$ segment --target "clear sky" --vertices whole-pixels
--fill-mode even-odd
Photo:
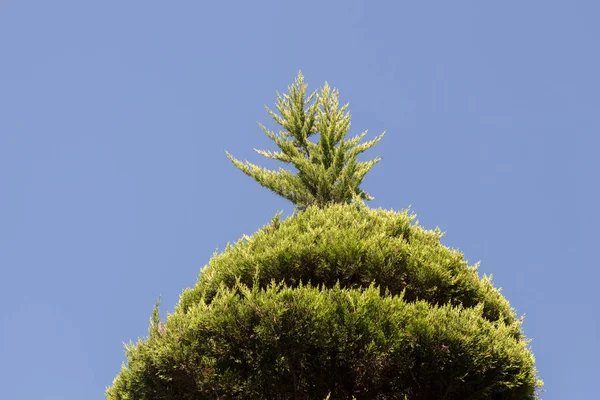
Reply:
[[[276,91],[284,92],[301,68],[312,89],[329,81],[351,105],[354,133],[369,128],[370,138],[386,129],[388,133],[365,157],[384,156],[362,186],[376,198],[370,206],[399,209],[412,205],[422,225],[448,232],[443,242],[464,252],[470,263],[481,261],[481,273],[490,274],[519,314],[526,314],[525,326],[549,400],[597,398],[600,326],[598,270],[600,86],[599,1],[440,2],[394,1],[31,1],[1,0],[0,7],[0,383],[2,399],[101,399],[124,360],[122,343],[146,334],[151,311],[157,296],[163,295],[162,313],[172,311],[183,288],[191,286],[215,250],[266,224],[279,209],[290,215],[293,206],[264,189],[228,163],[225,148],[238,158],[263,163],[251,148],[273,148],[255,123],[269,120],[263,107],[274,104]]]

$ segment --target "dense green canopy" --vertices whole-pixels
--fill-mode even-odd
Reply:
[[[349,205],[334,205],[324,208],[310,207],[304,212],[283,221],[276,219],[250,237],[245,237],[212,259],[202,272],[195,287],[184,292],[174,314],[169,315],[165,325],[152,324],[150,336],[128,347],[128,362],[108,391],[108,399],[293,399],[346,398],[415,399],[533,399],[536,386],[534,360],[512,309],[487,278],[479,279],[476,268],[467,265],[461,253],[440,244],[440,232],[421,229],[407,212],[383,211]]]
[[[356,156],[376,143],[381,137],[359,145],[364,133],[345,142],[351,122],[344,106],[340,107],[338,93],[327,86],[307,97],[303,78],[300,74],[288,95],[278,95],[278,113],[268,112],[286,130],[277,134],[263,129],[282,151],[278,152],[258,151],[262,155],[293,165],[298,172],[269,170],[228,157],[239,168],[264,186],[297,204],[297,212],[282,222],[278,213],[268,225],[212,257],[193,288],[184,291],[174,313],[161,322],[157,304],[152,315],[148,336],[126,346],[127,361],[107,391],[108,400],[264,399],[325,399],[476,400],[535,400],[541,382],[537,380],[534,359],[515,313],[488,277],[480,278],[476,266],[469,266],[461,253],[442,245],[440,230],[428,231],[420,227],[411,213],[370,209],[362,201],[371,197],[359,188],[365,174],[379,159],[357,163]],[[317,144],[308,138],[319,133]]]

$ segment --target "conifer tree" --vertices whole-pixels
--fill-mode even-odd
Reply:
[[[521,320],[488,276],[480,277],[475,266],[468,265],[462,253],[441,244],[442,232],[423,229],[408,210],[401,212],[370,209],[362,202],[371,197],[359,188],[366,173],[379,159],[358,163],[356,156],[374,145],[382,137],[360,144],[365,133],[349,140],[344,139],[351,125],[346,105],[339,107],[339,94],[327,85],[308,96],[301,73],[285,95],[278,95],[277,112],[268,112],[284,130],[277,134],[262,127],[281,151],[258,151],[261,155],[293,165],[298,172],[267,170],[228,155],[234,164],[267,188],[292,201],[301,211],[282,221],[278,212],[269,224],[213,256],[201,272],[195,287],[184,290],[174,312],[161,321],[158,301],[152,313],[148,336],[126,346],[127,362],[106,392],[108,400],[277,399],[486,400],[528,400],[537,399],[540,386],[528,340],[521,330]],[[317,143],[308,140],[319,135]]]
[[[254,150],[265,157],[293,165],[297,171],[296,174],[284,169],[277,171],[267,170],[249,162],[241,162],[228,153],[226,154],[235,166],[267,188],[291,201],[301,209],[314,205],[321,207],[334,203],[349,203],[356,197],[365,200],[372,200],[371,196],[359,188],[365,175],[380,158],[362,162],[357,161],[357,156],[371,147],[381,140],[383,134],[367,142],[360,143],[367,131],[346,141],[346,136],[350,128],[350,116],[347,103],[340,107],[339,100],[339,92],[325,83],[324,87],[308,95],[303,75],[300,71],[294,83],[288,88],[289,94],[277,94],[276,113],[267,107],[267,111],[274,121],[285,130],[276,133],[259,124],[263,131],[279,147],[280,151]],[[319,138],[317,144],[310,139],[318,134]]]

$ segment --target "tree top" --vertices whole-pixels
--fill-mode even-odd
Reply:
[[[327,82],[320,88],[307,95],[307,85],[300,70],[293,84],[288,87],[288,93],[282,95],[277,92],[276,112],[264,106],[272,119],[283,128],[277,133],[268,129],[263,125],[258,123],[265,133],[278,147],[280,151],[254,150],[258,153],[268,158],[290,164],[297,170],[294,172],[281,168],[277,171],[267,169],[246,161],[242,162],[226,152],[227,156],[235,166],[267,188],[294,203],[302,211],[312,204],[322,208],[330,203],[347,203],[357,200],[372,200],[373,198],[359,187],[365,175],[381,158],[377,158],[367,161],[357,161],[357,156],[371,147],[381,140],[385,132],[370,141],[359,143],[366,136],[367,130],[346,141],[351,119],[347,104],[340,106],[338,90],[329,86]],[[319,137],[316,141],[310,140]]]

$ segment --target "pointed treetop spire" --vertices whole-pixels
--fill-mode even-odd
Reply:
[[[283,129],[277,134],[259,123],[263,131],[279,147],[280,151],[255,150],[258,154],[295,166],[297,173],[282,169],[278,171],[269,170],[248,162],[241,162],[226,152],[228,157],[235,166],[267,188],[293,202],[298,208],[303,209],[311,205],[322,207],[332,203],[348,203],[358,198],[364,200],[372,200],[371,196],[359,188],[365,175],[380,158],[362,162],[356,160],[357,156],[380,141],[385,133],[367,142],[359,143],[367,133],[366,131],[346,141],[346,136],[350,128],[350,114],[347,110],[348,104],[340,106],[338,90],[330,88],[327,82],[319,89],[307,95],[307,85],[300,70],[294,83],[288,87],[288,94],[277,94],[276,112],[266,107],[268,113]],[[318,134],[318,141],[314,142],[309,139]]]

